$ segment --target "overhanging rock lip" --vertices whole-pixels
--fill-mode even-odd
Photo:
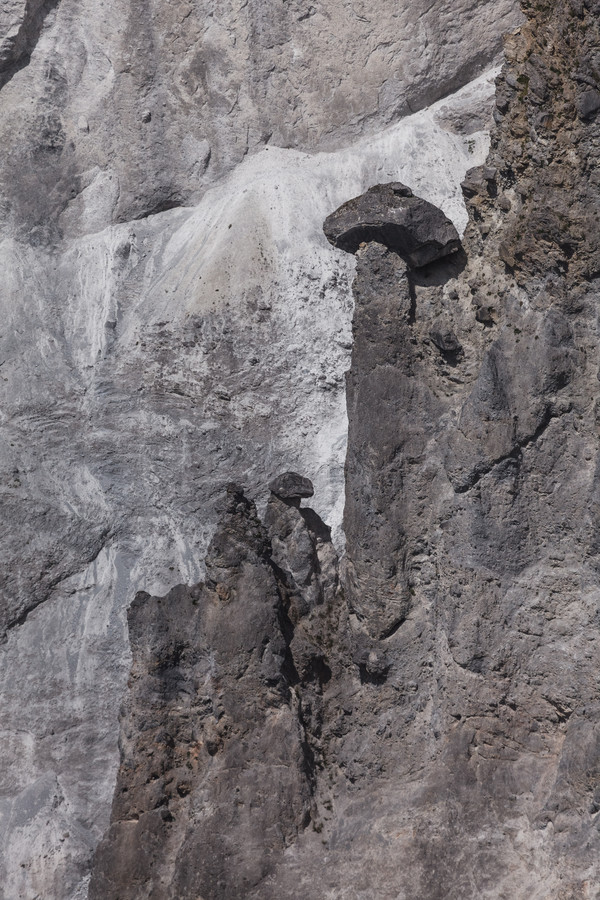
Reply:
[[[378,242],[397,253],[413,268],[419,268],[458,251],[462,245],[456,228],[440,209],[422,198],[416,197],[409,188],[398,182],[373,185],[365,193],[346,202],[326,218],[323,228],[326,237],[332,245],[349,253],[356,253],[361,243]]]

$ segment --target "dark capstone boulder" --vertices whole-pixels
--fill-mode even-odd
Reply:
[[[347,252],[356,253],[361,243],[376,242],[384,245],[398,254],[413,268],[419,268],[458,250],[461,246],[458,234],[454,226],[441,210],[421,198],[415,197],[409,188],[398,182],[373,186],[362,195],[348,201],[326,218],[323,230],[330,243]]]
[[[312,482],[307,478],[293,472],[287,472],[278,476],[269,483],[269,490],[283,501],[296,500],[312,497],[314,493],[314,488]]]

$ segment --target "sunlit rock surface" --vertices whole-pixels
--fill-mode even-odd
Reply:
[[[326,11],[286,3],[276,15],[256,3],[210,8],[212,4],[15,2],[0,11],[0,103],[3,152],[0,164],[0,255],[2,266],[0,347],[2,523],[1,683],[0,892],[6,900],[39,897],[86,898],[91,857],[108,824],[118,764],[118,713],[131,662],[125,613],[138,588],[159,595],[178,583],[196,583],[215,524],[215,502],[227,481],[238,480],[263,509],[273,475],[291,469],[307,475],[315,484],[314,508],[332,528],[337,551],[343,550],[344,465],[347,428],[344,376],[350,360],[354,261],[327,244],[321,223],[340,204],[376,183],[399,180],[442,209],[461,233],[468,222],[459,183],[487,154],[494,73],[484,74],[500,49],[500,35],[520,20],[515,3],[393,7],[332,3]]]

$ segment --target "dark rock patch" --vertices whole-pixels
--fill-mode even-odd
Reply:
[[[583,92],[578,99],[577,105],[578,114],[583,121],[593,118],[600,109],[600,93],[596,90],[592,89]]]
[[[411,267],[418,268],[457,251],[460,247],[460,239],[452,222],[434,205],[414,195],[409,187],[397,182],[373,186],[362,195],[348,201],[326,218],[323,230],[330,243],[346,252],[355,253],[362,243],[376,242],[399,254]]]
[[[286,472],[277,477],[269,483],[269,487],[270,491],[282,500],[286,501],[291,500],[299,500],[312,497],[314,493],[314,488],[312,482],[307,478],[293,472]]]

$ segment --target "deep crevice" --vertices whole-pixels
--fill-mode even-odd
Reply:
[[[185,205],[182,199],[176,198],[166,198],[161,200],[157,200],[155,204],[148,209],[138,214],[126,219],[117,219],[117,224],[126,224],[127,222],[140,221],[144,220],[152,216],[175,209],[183,208]]]
[[[390,638],[395,635],[406,620],[406,616],[404,616],[396,621],[384,631],[381,635],[381,640],[386,640]]]

